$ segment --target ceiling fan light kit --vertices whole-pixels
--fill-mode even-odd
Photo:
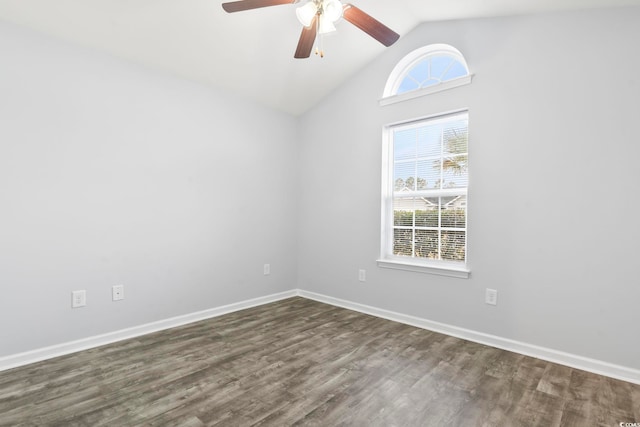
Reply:
[[[317,5],[312,1],[311,1],[301,6],[296,9],[296,15],[300,23],[305,27],[309,27],[312,23],[313,19],[318,12]]]
[[[317,37],[321,45],[321,35],[336,31],[335,23],[343,18],[383,44],[388,47],[397,41],[400,36],[392,30],[358,8],[350,4],[342,4],[340,0],[309,0],[296,9],[296,16],[304,27],[302,31],[294,57],[299,58],[309,58]],[[222,4],[223,9],[229,13],[277,5],[298,3],[300,0],[239,0]],[[324,56],[321,48],[316,47],[316,54],[320,53],[320,57]]]
[[[343,4],[338,0],[311,0],[296,9],[296,14],[298,19],[303,26],[308,28],[312,25],[313,19],[317,14],[319,20],[318,29],[318,34],[325,34],[330,32],[337,31],[334,24],[342,17],[343,11]]]
[[[343,14],[343,4],[338,0],[324,0],[322,3],[322,16],[326,19],[333,23],[337,22],[341,18]]]

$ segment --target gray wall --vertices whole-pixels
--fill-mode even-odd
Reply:
[[[290,257],[296,242],[294,204],[296,121],[291,117],[173,77],[137,67],[105,55],[69,45],[0,22],[0,290],[0,357],[295,288],[295,266]],[[88,306],[71,310],[71,290],[87,289]],[[110,292],[113,284],[125,284],[125,301],[112,302]],[[271,263],[271,276],[262,276],[264,262]]]
[[[636,41],[640,39],[640,8],[424,24],[406,36],[314,109],[297,120],[235,97],[0,23],[0,304],[0,357],[295,288],[311,291],[639,369],[640,349],[636,328],[640,292],[634,266],[640,234],[635,187],[640,180],[635,124],[640,94]],[[470,108],[470,169],[469,254],[472,276],[467,280],[379,269],[381,138],[382,125],[466,107]],[[395,64],[409,51],[431,43],[449,43],[461,50],[475,75],[473,85],[381,108],[376,103]],[[70,310],[70,291],[87,289],[88,307]],[[486,287],[499,289],[498,307],[483,304]],[[125,301],[110,302],[112,284],[125,284]],[[271,262],[272,276],[262,276],[262,263]],[[367,269],[367,283],[358,282],[357,269]]]
[[[521,17],[429,23],[415,29],[300,120],[301,140],[298,281],[299,288],[356,302],[638,369],[640,365],[640,344],[637,326],[640,289],[636,268],[640,227],[637,219],[640,147],[637,128],[640,93],[640,57],[636,54],[640,31],[640,8]],[[473,273],[468,280],[378,268],[380,226],[381,133],[382,125],[468,107],[470,116],[469,262]],[[464,54],[475,77],[471,85],[386,107],[377,106],[387,78],[396,63],[411,50],[433,43],[450,43]],[[489,287],[499,290],[498,306],[484,305],[484,290]],[[367,283],[358,282],[358,268],[367,269]]]

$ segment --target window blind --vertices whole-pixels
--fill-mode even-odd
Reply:
[[[391,130],[391,183],[392,195],[390,199],[388,233],[393,239],[387,246],[390,252],[387,256],[418,259],[457,262],[466,262],[468,163],[468,116],[465,112],[394,126]]]

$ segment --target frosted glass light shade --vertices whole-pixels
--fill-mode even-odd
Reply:
[[[296,8],[296,16],[303,26],[308,27],[310,26],[312,22],[314,17],[317,13],[318,10],[316,5],[313,1],[309,1],[309,2],[300,7]]]
[[[325,15],[321,15],[320,17],[320,21],[318,31],[320,34],[324,34],[336,31],[336,29],[332,21],[329,20]]]
[[[334,23],[342,17],[343,11],[343,7],[342,3],[338,0],[325,0],[323,4],[323,15],[326,19],[332,23]]]

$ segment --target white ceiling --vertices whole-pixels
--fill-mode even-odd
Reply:
[[[176,75],[216,87],[221,87],[264,104],[295,115],[303,113],[386,48],[345,21],[337,23],[338,32],[324,39],[326,58],[294,59],[293,55],[302,28],[295,17],[295,5],[284,5],[228,14],[221,7],[221,0],[0,0],[0,20],[16,23],[71,42],[108,52],[118,57],[171,72]],[[618,6],[640,4],[640,0],[348,0],[403,36],[421,22],[439,20],[533,13],[546,11]]]

